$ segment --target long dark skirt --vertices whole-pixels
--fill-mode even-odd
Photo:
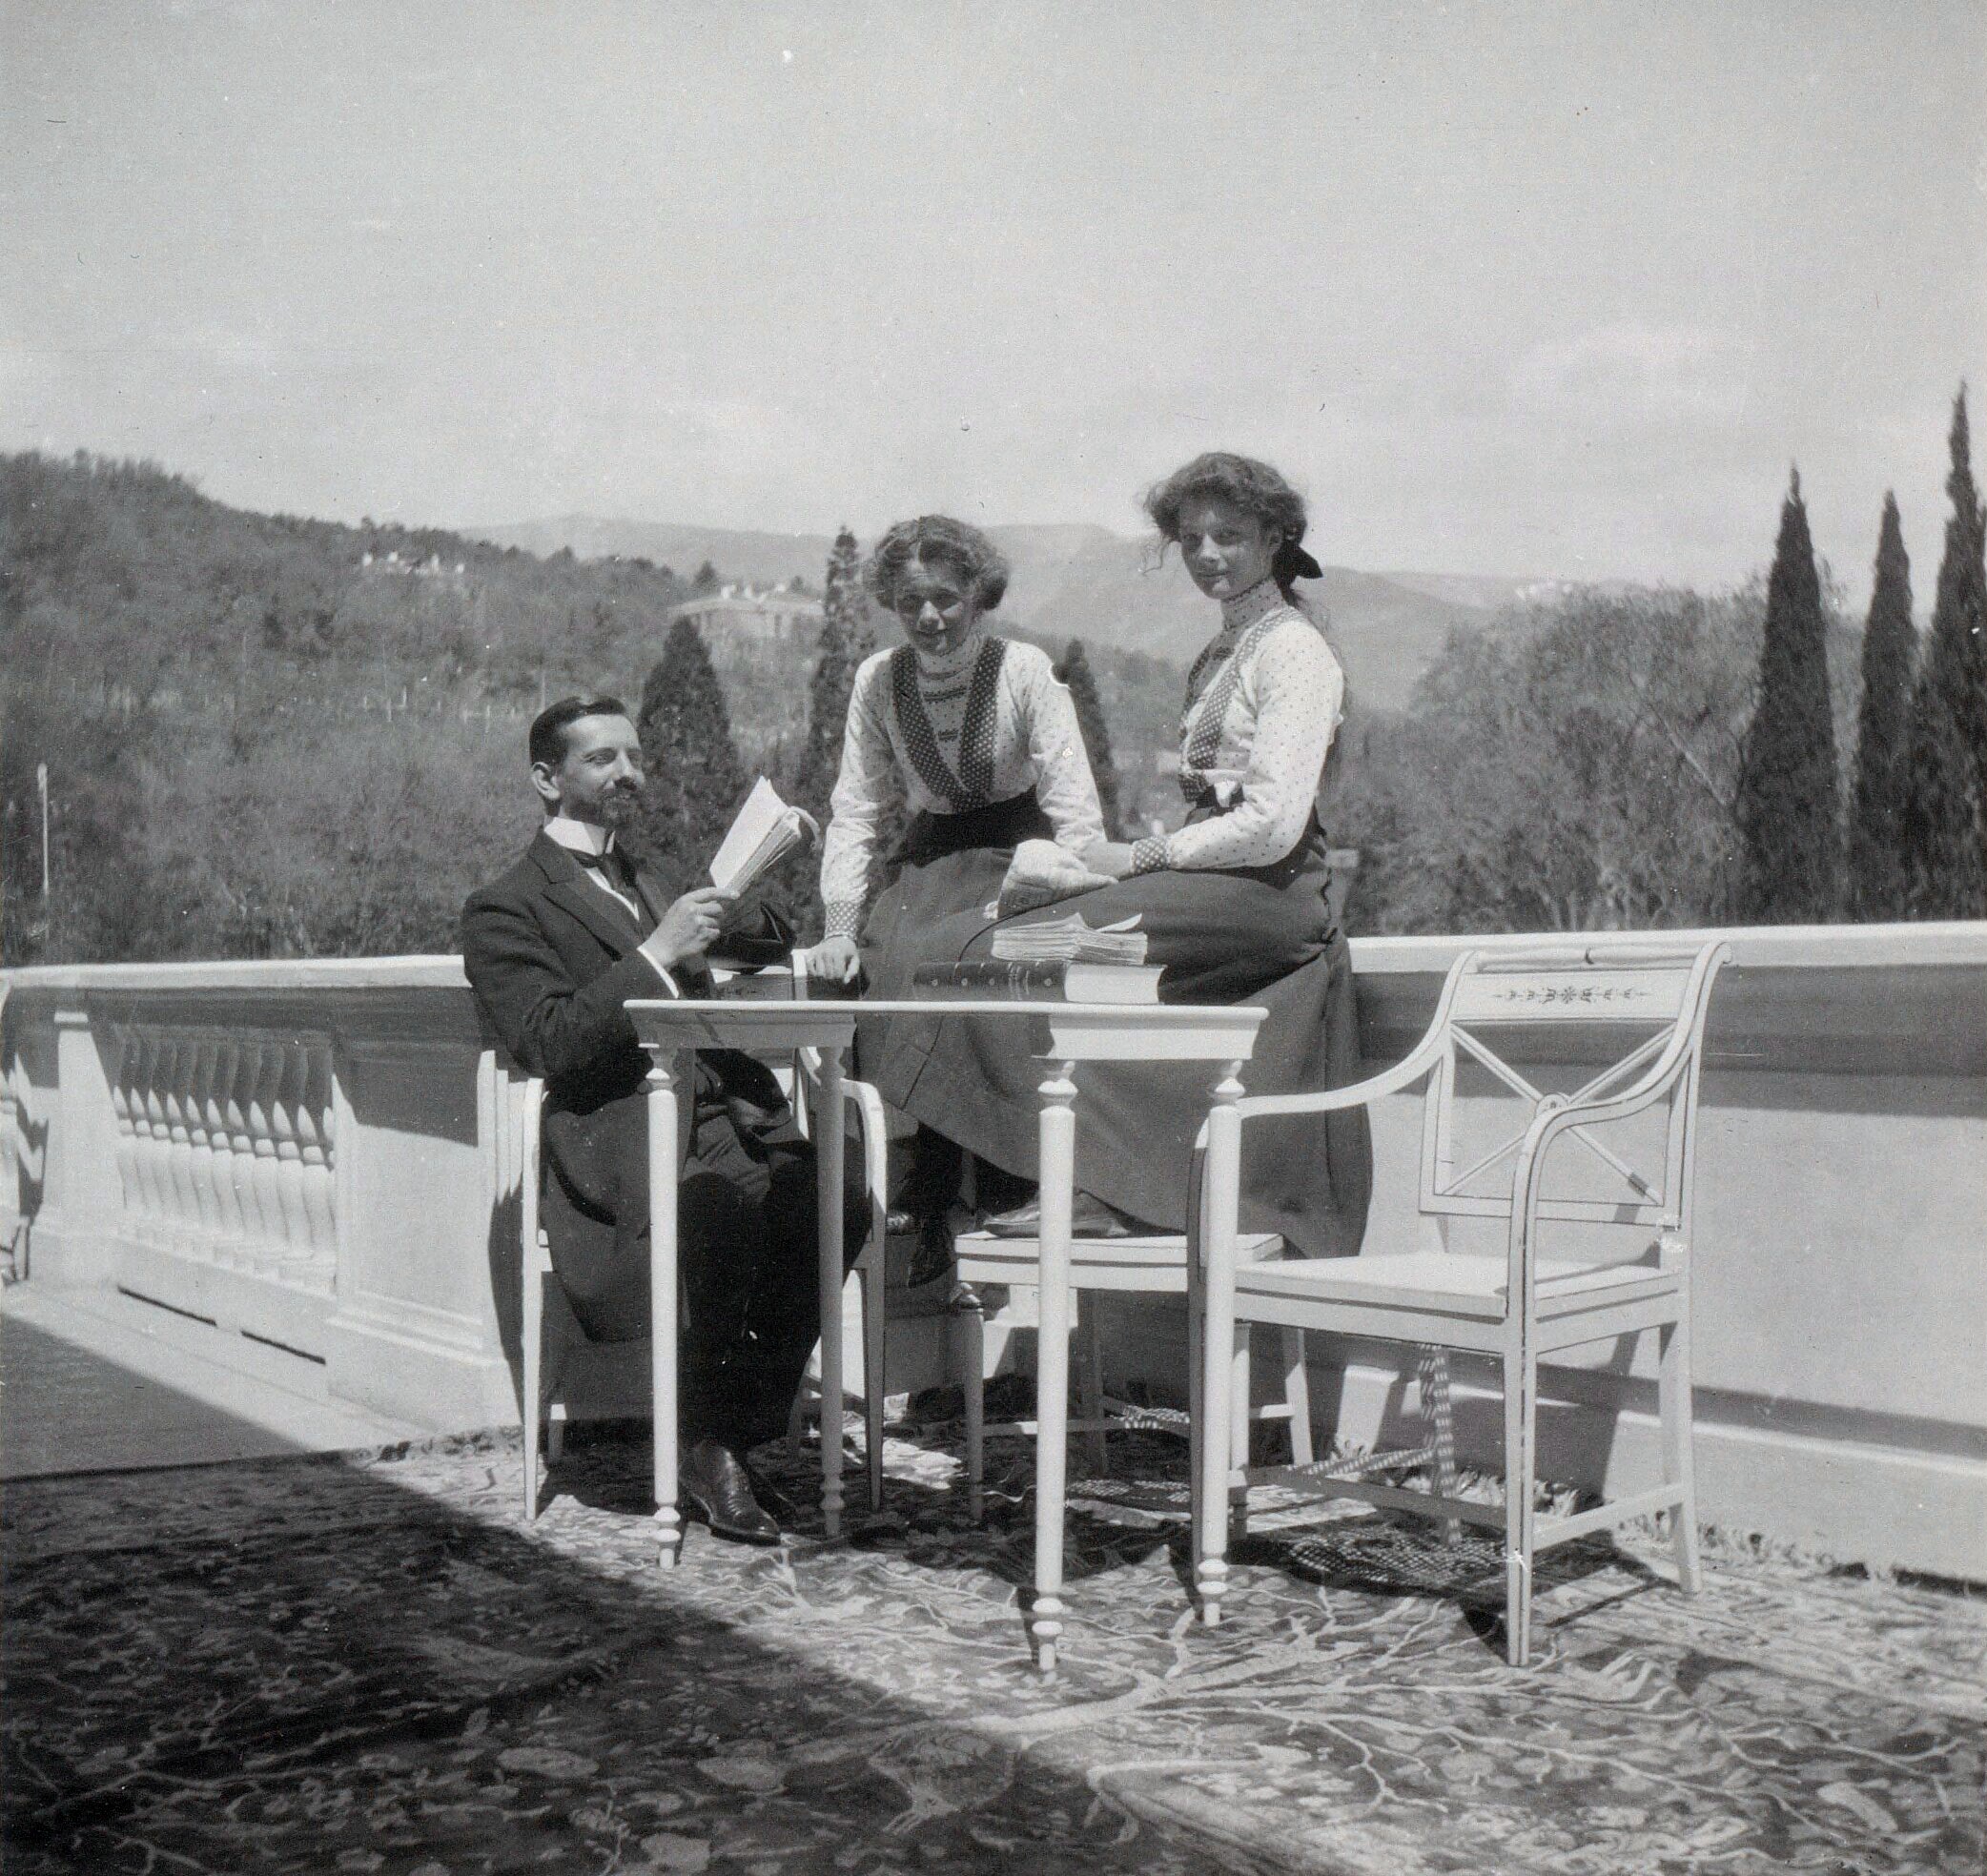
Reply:
[[[955,815],[913,814],[892,858],[900,869],[871,909],[861,939],[866,996],[883,1000],[908,997],[913,967],[933,958],[954,959],[958,950],[946,948],[991,924],[987,908],[994,902],[1019,842],[1054,836],[1053,825],[1032,792]],[[878,1018],[860,1025],[857,1055],[867,1076],[870,1064],[882,1060],[889,1035],[889,1023]]]
[[[1094,927],[1138,913],[1149,939],[1148,962],[1165,967],[1160,995],[1165,1003],[1259,1003],[1270,1012],[1241,1078],[1248,1093],[1280,1093],[1345,1086],[1360,1076],[1357,1013],[1348,950],[1328,911],[1324,836],[1315,826],[1289,856],[1273,867],[1235,871],[1168,871],[1135,877],[1010,922],[1018,925],[1076,910]],[[1028,1050],[1026,1027],[1010,1016],[896,1022],[882,1051],[864,1067],[888,1101],[994,1165],[1031,1179],[1038,1174],[1038,1088],[1046,1070]],[[1193,1142],[1208,1109],[1213,1067],[1198,1063],[1079,1066],[1075,1184],[1123,1212],[1169,1230],[1184,1229]],[[1342,1115],[1251,1120],[1243,1130],[1242,1226],[1276,1233],[1304,1256],[1353,1254],[1362,1238],[1371,1186],[1371,1132],[1363,1110]],[[994,926],[982,911],[924,927],[925,957],[951,960],[989,955]]]

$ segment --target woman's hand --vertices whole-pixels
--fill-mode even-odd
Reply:
[[[810,977],[844,986],[853,984],[860,973],[861,962],[855,939],[848,934],[830,935],[808,952],[808,972]]]
[[[1113,880],[1122,880],[1133,872],[1132,848],[1130,843],[1099,841],[1089,846],[1082,857],[1087,867]]]

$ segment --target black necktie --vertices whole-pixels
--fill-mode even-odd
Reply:
[[[638,920],[645,920],[645,913],[632,877],[632,870],[619,847],[597,853],[570,849],[573,858],[581,867],[599,875],[603,884],[634,907]]]

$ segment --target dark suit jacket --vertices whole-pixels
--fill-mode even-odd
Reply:
[[[647,1180],[645,1116],[641,1092],[649,1061],[623,1007],[628,999],[667,997],[670,989],[638,947],[667,907],[653,875],[638,870],[635,885],[649,916],[641,927],[591,881],[569,853],[541,832],[505,875],[469,896],[460,932],[465,970],[481,1008],[515,1060],[547,1082],[543,1132],[545,1181],[543,1219],[556,1267],[582,1326],[596,1339],[618,1340],[647,1333]],[[778,1083],[764,1065],[737,1051],[710,1050],[698,1055],[696,1139],[709,1124],[727,1122],[745,1139],[786,1139],[793,1123]],[[720,961],[753,967],[776,962],[791,948],[792,935],[782,920],[768,911],[756,933],[727,938]],[[686,995],[709,989],[707,974],[697,966],[670,972]]]

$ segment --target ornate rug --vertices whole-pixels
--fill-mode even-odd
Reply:
[[[889,1506],[830,1545],[807,1508],[784,1550],[745,1551],[692,1528],[677,1573],[652,1568],[642,1432],[578,1429],[536,1526],[519,1522],[516,1444],[472,1439],[348,1460],[297,1459],[19,1482],[5,1495],[5,1868],[40,1871],[672,1872],[1219,1871],[1421,1876],[1421,1872],[1979,1871],[1987,1603],[1956,1592],[1862,1580],[1736,1548],[1713,1550],[1703,1595],[1687,1602],[1664,1579],[1668,1551],[1630,1532],[1551,1554],[1537,1606],[1534,1665],[1505,1667],[1495,1546],[1403,1519],[1270,1510],[1242,1543],[1223,1627],[1196,1627],[1185,1596],[1184,1452],[1157,1435],[1114,1441],[1114,1478],[1073,1488],[1064,1668],[1046,1685],[1029,1664],[1021,1618],[1032,1566],[1026,1447],[999,1447],[986,1527],[966,1523],[953,1448],[935,1431],[891,1440]],[[768,1451],[768,1468],[806,1508],[817,1481]]]

